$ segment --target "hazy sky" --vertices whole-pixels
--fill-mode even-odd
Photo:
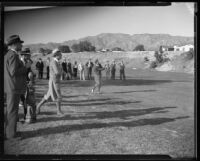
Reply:
[[[139,34],[144,33],[157,34],[161,33],[173,35],[186,36],[194,36],[194,3],[175,3],[171,6],[139,7],[129,6],[111,7],[97,7],[93,6],[85,7],[64,7],[44,8],[40,9],[5,12],[4,25],[5,35],[5,39],[12,34],[18,34],[25,43],[23,44],[37,43],[58,42],[62,42],[67,40],[78,39],[87,36],[94,36],[103,33],[112,33]]]

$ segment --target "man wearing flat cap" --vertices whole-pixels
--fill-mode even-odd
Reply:
[[[62,57],[62,54],[60,50],[56,49],[52,51],[54,59],[53,58],[50,63],[50,75],[49,84],[49,88],[47,93],[43,98],[38,104],[36,110],[37,108],[37,114],[41,113],[40,112],[40,109],[42,105],[46,102],[51,99],[52,100],[56,102],[57,110],[57,115],[63,116],[63,112],[61,110],[61,102],[62,96],[61,98],[60,82],[61,78],[62,70],[61,62],[60,61]]]
[[[27,70],[30,66],[30,64],[23,64],[19,57],[19,52],[21,51],[23,42],[18,35],[12,35],[7,39],[8,51],[6,55],[4,57],[4,90],[7,96],[6,119],[5,134],[7,139],[15,138],[15,137],[19,136],[16,131],[17,127],[18,112],[20,97],[20,95],[25,93],[26,89],[26,76]]]

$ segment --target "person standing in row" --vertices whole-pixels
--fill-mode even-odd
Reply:
[[[125,80],[126,79],[125,74],[125,66],[122,60],[119,64],[120,71],[119,69],[120,73],[120,80]]]
[[[110,79],[110,65],[108,60],[107,62],[104,68],[105,68],[106,76],[106,80]]]
[[[17,128],[18,112],[19,107],[20,95],[25,93],[26,89],[26,80],[27,68],[31,67],[30,66],[30,63],[23,64],[19,57],[19,53],[22,49],[22,43],[24,43],[24,41],[22,41],[18,35],[11,35],[7,40],[7,44],[9,49],[7,53],[4,57],[4,92],[6,93],[7,101],[5,127],[5,137],[8,139],[14,138],[19,136],[17,132]]]
[[[69,58],[67,62],[66,61],[67,69],[67,79],[71,80],[72,78],[72,66]]]
[[[94,77],[95,83],[94,87],[93,87],[91,92],[94,93],[95,88],[98,88],[98,94],[100,94],[101,85],[101,81],[102,75],[101,71],[104,70],[104,69],[100,63],[99,62],[97,58],[95,61],[95,64],[93,68],[94,73]]]
[[[67,72],[67,66],[66,57],[62,63],[62,70],[63,68],[62,76],[62,80],[66,80],[65,79]]]
[[[60,50],[56,49],[52,52],[54,58],[51,60],[50,65],[50,75],[49,84],[49,88],[47,93],[39,103],[36,108],[37,114],[40,114],[40,109],[43,104],[51,99],[56,102],[57,110],[57,115],[63,115],[63,112],[61,110],[61,99],[62,99],[60,87],[60,83],[62,71],[62,67],[60,63],[61,57],[62,59],[62,54]]]
[[[49,80],[49,69],[50,61],[50,57],[48,57],[46,61],[46,70],[47,74],[46,75],[46,79]]]
[[[84,72],[86,77],[85,78],[87,81],[88,79],[88,77],[89,69],[87,65],[87,62],[84,66]]]
[[[39,58],[38,62],[36,64],[36,68],[38,71],[38,79],[43,79],[43,70],[44,66],[43,62],[41,58]]]
[[[92,80],[92,70],[94,65],[92,61],[91,60],[90,58],[89,60],[86,64],[86,65],[88,69],[88,74],[87,72],[88,75],[87,76],[88,80]]]
[[[116,65],[114,60],[111,65],[111,79],[114,80],[115,80],[115,79]]]
[[[75,80],[77,77],[78,66],[77,61],[75,61],[73,67],[73,76]]]
[[[78,68],[80,75],[80,80],[85,80],[84,67],[84,65],[80,62],[78,66]]]

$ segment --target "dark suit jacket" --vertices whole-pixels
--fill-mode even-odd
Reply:
[[[90,62],[90,68],[89,66],[89,62],[87,62],[86,65],[89,69],[89,70],[93,70],[92,69],[94,65],[93,62]]]
[[[42,71],[43,71],[44,66],[43,62],[39,62],[39,60],[36,64],[36,66],[37,70]]]
[[[4,57],[4,91],[7,93],[13,93],[20,94],[24,94],[26,90],[26,76],[27,70],[23,63],[19,58],[19,55],[15,52],[11,50],[10,49]]]
[[[62,62],[62,66],[63,70],[67,73],[67,67],[66,64],[67,66],[66,62]]]
[[[70,62],[67,62],[67,71],[68,73],[72,73],[72,69],[71,64]]]

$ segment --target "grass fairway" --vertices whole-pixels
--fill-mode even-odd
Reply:
[[[127,81],[119,81],[119,73],[117,73],[117,80],[103,80],[102,94],[91,94],[90,92],[94,81],[62,81],[61,89],[63,97],[62,108],[66,115],[62,117],[56,116],[56,105],[52,102],[46,103],[41,109],[41,114],[37,116],[37,122],[29,125],[18,121],[18,130],[22,135],[22,140],[14,142],[5,141],[5,147],[4,149],[6,154],[167,154],[174,158],[189,157],[194,157],[195,150],[194,133],[194,75],[190,74],[141,70],[136,70],[126,69]],[[39,101],[47,91],[48,85],[48,80],[36,80],[36,96]],[[22,107],[19,111],[22,119]]]

